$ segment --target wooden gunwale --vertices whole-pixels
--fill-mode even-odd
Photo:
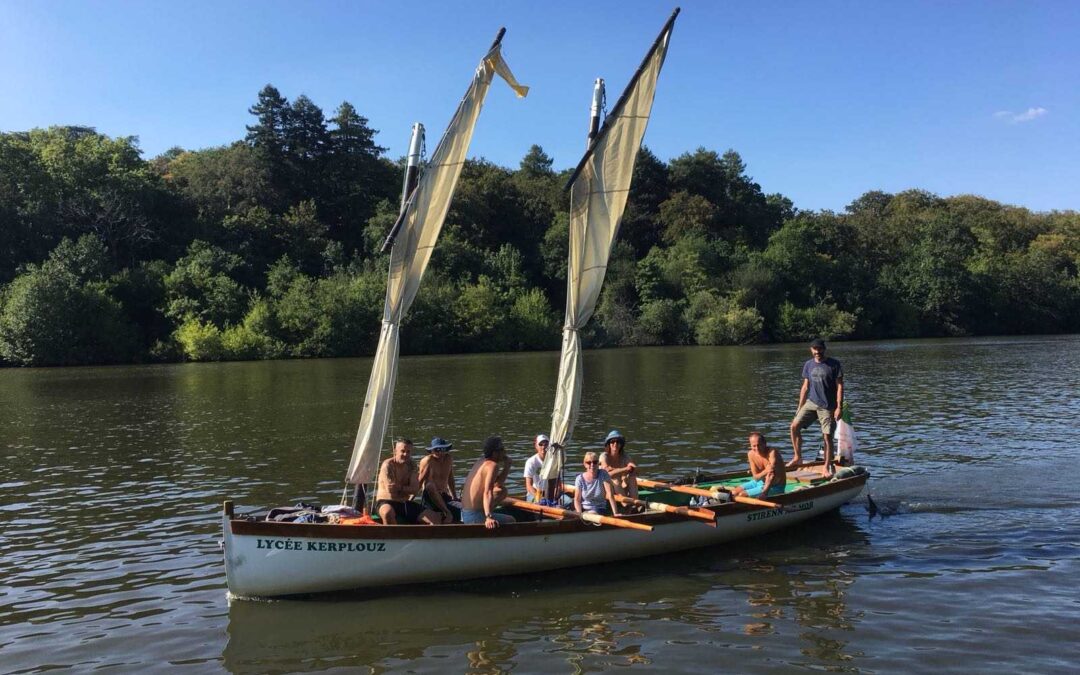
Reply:
[[[597,529],[618,529],[610,526],[598,526],[574,519],[558,520],[527,521],[504,525],[489,531],[481,525],[360,525],[316,524],[263,521],[252,521],[234,518],[228,521],[232,534],[237,535],[329,539],[400,540],[405,539],[422,540],[521,537],[591,531]],[[850,477],[773,497],[774,501],[784,505],[794,504],[844,491],[866,482],[869,474],[860,474]],[[670,523],[686,523],[687,519],[676,514],[662,513],[645,513],[623,516],[627,519],[655,526]],[[719,519],[761,510],[763,508],[737,503],[726,503],[704,508],[714,511]],[[745,472],[732,473],[700,477],[699,482],[710,482],[746,476]]]

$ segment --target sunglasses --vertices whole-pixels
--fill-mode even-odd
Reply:
[[[549,446],[549,442],[545,441],[541,441],[538,445],[542,447],[546,447]]]
[[[598,461],[592,460],[594,461],[589,461],[583,462],[587,465],[594,465],[598,464]]]

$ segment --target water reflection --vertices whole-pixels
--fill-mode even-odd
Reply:
[[[1077,602],[1070,590],[1080,574],[1080,510],[1074,496],[1076,382],[1080,381],[1080,337],[846,344],[835,348],[849,376],[848,389],[881,517],[870,520],[861,503],[765,543],[740,543],[654,560],[508,580],[444,586],[421,592],[331,601],[226,604],[217,519],[222,498],[233,497],[241,509],[268,507],[301,499],[337,500],[371,361],[349,360],[0,371],[0,577],[0,663],[7,672],[58,668],[153,669],[163,663],[248,672],[311,670],[440,671],[546,670],[588,672],[643,664],[654,670],[768,672],[795,668],[902,672],[951,669],[1071,672],[1073,641],[1061,638],[1075,622]],[[629,452],[653,478],[744,464],[746,431],[760,427],[788,453],[784,440],[795,402],[803,345],[750,348],[636,349],[585,353],[585,396],[575,456],[616,425],[630,437]],[[502,433],[514,454],[516,491],[532,435],[548,425],[557,366],[555,353],[406,358],[402,363],[392,431],[423,439],[438,434],[454,439],[462,467],[470,463],[486,433]]]
[[[376,597],[359,595],[297,601],[235,601],[229,607],[228,642],[221,656],[231,672],[283,672],[324,666],[369,668],[376,672],[395,669],[482,672],[536,669],[541,658],[544,671],[590,672],[620,666],[676,663],[688,657],[688,646],[761,647],[778,635],[791,637],[790,663],[809,657],[815,663],[841,664],[853,657],[840,635],[857,625],[860,614],[851,610],[845,598],[859,578],[844,553],[870,545],[865,532],[850,514],[815,520],[812,527],[790,533],[767,544],[749,543],[709,548],[661,558],[535,575],[529,578],[507,578],[385,592]]]

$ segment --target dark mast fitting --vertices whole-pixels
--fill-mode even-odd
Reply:
[[[603,109],[606,94],[604,80],[601,78],[596,78],[594,85],[592,103],[590,111],[590,125],[587,138],[586,151],[591,146],[599,130],[601,121],[601,114]]]

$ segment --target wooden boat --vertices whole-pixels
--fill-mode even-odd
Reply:
[[[827,483],[789,482],[787,493],[774,498],[774,504],[724,502],[675,513],[662,505],[686,507],[692,498],[685,486],[641,493],[642,499],[660,507],[639,514],[607,519],[521,503],[505,509],[520,521],[489,530],[482,525],[386,525],[301,524],[238,516],[227,500],[222,523],[227,582],[232,596],[283,596],[496,576],[565,568],[663,554],[757,535],[796,524],[836,508],[860,494],[868,475],[851,467]],[[569,181],[571,216],[567,308],[549,451],[541,474],[552,491],[562,484],[565,454],[577,415],[582,383],[580,330],[593,312],[627,197],[635,158],[650,115],[657,78],[663,64],[677,9],[664,27],[606,121],[599,127],[603,81],[597,79],[587,149]],[[401,215],[387,240],[392,249],[384,320],[346,483],[356,487],[353,505],[363,505],[364,485],[372,481],[387,428],[397,371],[398,325],[414,296],[439,233],[488,83],[496,72],[523,94],[497,53],[502,32],[475,76],[487,80],[471,87],[423,176],[412,188],[408,183],[417,177],[411,152]],[[745,472],[716,476],[688,491],[713,496],[718,488],[747,479]],[[702,508],[716,515],[709,523],[702,520]],[[543,509],[547,518],[537,520],[536,508]]]
[[[652,532],[591,524],[576,518],[532,520],[533,514],[504,508],[522,521],[490,530],[481,525],[348,525],[287,523],[236,517],[231,502],[226,502],[223,519],[226,572],[231,595],[242,597],[273,597],[471,579],[560,569],[664,554],[756,536],[798,524],[835,509],[861,494],[869,474],[858,468],[841,470],[833,480],[816,484],[789,481],[787,493],[770,498],[782,507],[769,508],[732,502],[703,507],[716,514],[714,524],[669,513],[644,513],[623,517],[627,520],[653,526]],[[691,496],[672,491],[654,492],[642,491],[643,498],[674,504],[688,504]],[[699,488],[745,480],[746,473],[729,473],[698,481]]]

